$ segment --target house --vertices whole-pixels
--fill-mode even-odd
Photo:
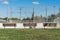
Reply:
[[[54,22],[59,23],[60,23],[60,17],[56,17],[58,18],[54,19]]]
[[[22,20],[22,22],[31,22],[40,23],[45,22],[45,18],[41,16],[35,16],[32,21],[31,17],[30,19],[25,18],[27,19]]]
[[[54,21],[56,24],[57,22],[57,27],[60,27],[60,17],[57,17]]]
[[[39,23],[45,22],[45,18],[41,16],[37,16],[35,17],[34,18],[34,22]]]
[[[6,21],[7,20],[0,19],[0,23],[5,23]]]

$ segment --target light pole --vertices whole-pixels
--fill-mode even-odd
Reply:
[[[53,6],[54,10],[54,14],[55,14],[55,10],[56,6]]]
[[[34,8],[33,8],[32,19],[33,22],[34,20]]]
[[[21,7],[20,9],[20,23],[21,21]]]
[[[45,9],[46,13],[46,22],[48,22],[47,10],[47,6]]]
[[[3,4],[7,6],[7,17],[6,21],[8,22],[8,10],[9,12],[8,8],[9,10],[8,5],[9,4],[7,0],[4,0],[3,3]]]
[[[19,10],[18,14],[19,12],[19,18],[21,23],[21,15],[22,11],[21,13],[22,8],[20,6],[18,10]]]
[[[35,10],[35,5],[41,4],[38,2],[32,2],[33,6],[33,9],[32,20],[34,23],[34,15],[35,13],[34,8]]]
[[[60,6],[59,8],[59,14],[60,12]]]
[[[12,18],[14,18],[12,16],[13,12],[11,6],[9,12],[10,10],[10,17],[9,22],[12,22]]]

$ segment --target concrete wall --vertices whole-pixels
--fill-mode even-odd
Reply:
[[[4,27],[2,23],[2,28],[17,28],[13,26],[6,26]]]
[[[27,28],[31,28],[29,26],[25,26],[24,28],[23,23],[16,23],[16,27],[12,26],[8,26],[4,27],[2,22],[1,24],[0,22],[0,28],[21,28],[22,29]],[[38,23],[36,27],[37,28],[43,28],[43,23]]]
[[[28,30],[29,26],[27,26],[23,28],[27,28]]]
[[[6,26],[5,28],[20,28],[18,29],[30,28],[29,26],[24,27],[23,24],[24,23],[16,23],[16,27],[12,26],[8,27],[10,26]],[[34,28],[44,28],[43,23],[37,23],[37,26]],[[4,28],[3,23],[0,23],[0,28]],[[56,28],[60,28],[60,23],[57,23],[57,27]],[[56,27],[44,27],[47,28],[54,28]]]
[[[60,28],[60,23],[57,23],[57,28]]]
[[[0,28],[4,28],[3,25],[3,23],[0,23]]]
[[[37,28],[44,28],[43,23],[37,23],[36,29]]]
[[[23,23],[16,23],[16,28],[24,28]]]

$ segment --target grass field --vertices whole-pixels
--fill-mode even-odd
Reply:
[[[58,29],[44,29],[46,30],[42,29],[0,29],[0,40],[60,40],[60,30]]]

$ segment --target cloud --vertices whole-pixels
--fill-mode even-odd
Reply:
[[[34,4],[41,4],[38,2],[31,2]]]
[[[3,1],[3,4],[9,4],[9,2],[7,1]]]

